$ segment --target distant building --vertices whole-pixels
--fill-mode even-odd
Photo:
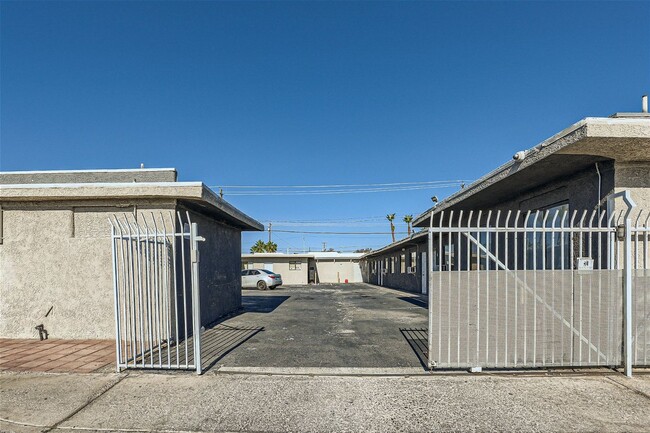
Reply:
[[[552,210],[591,212],[595,209],[606,209],[610,215],[622,206],[618,200],[608,207],[607,198],[610,194],[629,189],[639,209],[650,209],[650,114],[645,113],[617,113],[608,118],[585,118],[530,149],[516,153],[512,159],[419,215],[412,223],[415,228],[425,228],[439,223],[441,215],[463,210],[466,217],[470,211],[518,211]],[[362,265],[364,282],[421,293],[427,293],[427,233],[416,233],[410,237],[364,255]]]
[[[362,282],[362,278],[359,261],[363,254],[359,253],[315,252],[304,254],[260,253],[242,255],[242,269],[266,269],[281,274],[285,285],[299,284],[338,283],[347,283]]]
[[[178,182],[175,169],[0,172],[0,321],[0,338],[38,338],[35,326],[42,324],[52,338],[88,338],[107,339],[115,336],[110,217],[114,215],[127,216],[135,221],[178,212],[188,213],[193,221],[198,223],[200,235],[207,239],[203,243],[200,264],[201,286],[201,323],[207,324],[241,307],[240,269],[241,265],[241,231],[262,230],[262,225],[233,207],[200,182]]]

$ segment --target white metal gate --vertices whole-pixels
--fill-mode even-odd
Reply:
[[[631,365],[648,365],[650,349],[650,291],[648,214],[644,220],[640,211],[634,226],[627,216],[607,216],[607,211],[569,214],[566,205],[542,212],[457,212],[441,213],[438,226],[429,229],[429,304],[428,367],[449,368],[518,368],[564,366],[626,366],[626,373],[631,374]]]
[[[198,242],[203,239],[198,236],[197,224],[191,222],[189,213],[185,213],[185,221],[181,212],[146,216],[142,214],[115,216],[111,219],[116,338],[117,371],[123,368],[182,369],[201,371],[201,333],[198,261]]]

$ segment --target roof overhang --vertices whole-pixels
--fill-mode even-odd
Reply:
[[[363,259],[375,257],[380,255],[402,249],[408,246],[419,244],[423,242],[427,237],[429,231],[421,231],[414,233],[408,237],[397,241],[388,245],[377,250],[374,250],[363,255]]]
[[[646,117],[638,118],[586,118],[526,151],[524,159],[517,161],[513,160],[506,163],[419,215],[413,222],[413,227],[427,227],[431,213],[435,214],[451,208],[476,209],[495,204],[521,192],[523,184],[527,190],[591,166],[597,162],[609,160],[624,161],[650,161],[650,119]]]
[[[217,195],[201,182],[131,182],[127,183],[72,183],[50,184],[10,184],[0,185],[0,201],[10,202],[69,201],[80,200],[145,199],[174,199],[191,208],[224,221],[245,231],[262,231],[264,228],[262,224],[235,208]]]

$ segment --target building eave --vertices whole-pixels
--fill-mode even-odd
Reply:
[[[452,207],[492,186],[509,178],[544,160],[552,155],[591,156],[595,158],[622,160],[650,160],[650,120],[646,117],[634,118],[585,118],[529,149],[525,151],[525,157],[519,161],[511,160],[483,176],[466,187],[446,198],[435,206],[420,214],[413,222],[413,227],[426,227],[432,213],[436,214]]]
[[[143,199],[173,199],[194,204],[210,213],[223,217],[227,222],[247,231],[261,231],[265,229],[262,224],[237,209],[218,196],[209,188],[201,182],[133,182],[131,183],[72,183],[50,184],[8,184],[0,185],[0,201],[9,202],[28,202],[86,200]]]

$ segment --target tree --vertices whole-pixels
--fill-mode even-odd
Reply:
[[[278,248],[277,244],[271,241],[270,241],[265,244],[265,252],[272,253],[273,253],[277,252],[277,248]]]
[[[266,245],[262,240],[258,240],[250,249],[251,254],[252,253],[262,253],[266,252]]]
[[[277,252],[278,247],[276,243],[272,242],[263,242],[262,240],[258,240],[250,249],[250,253],[272,253]]]
[[[405,215],[403,219],[404,222],[407,223],[408,236],[410,236],[412,231],[411,223],[413,220],[413,216],[411,215]]]
[[[393,223],[393,222],[395,218],[395,213],[391,213],[393,214],[388,214],[386,217],[387,219],[390,223],[391,232],[392,238],[392,240],[393,244],[396,240],[395,239],[395,227]]]

